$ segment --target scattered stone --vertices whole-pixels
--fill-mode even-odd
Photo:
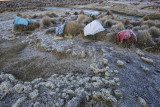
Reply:
[[[118,72],[118,70],[114,70],[113,72],[117,74]]]
[[[81,97],[77,96],[78,97],[73,97],[69,102],[68,100],[67,107],[77,107],[81,102]]]
[[[120,60],[117,60],[117,65],[120,66],[124,66],[124,62]]]
[[[72,51],[72,49],[69,49],[65,52],[67,53],[71,53]]]
[[[52,96],[56,95],[56,92],[50,92],[51,97]]]
[[[0,91],[5,92],[9,92],[10,89],[12,89],[12,85],[9,81],[5,81],[1,83],[0,86]]]
[[[145,67],[142,67],[142,70],[146,72],[149,72],[150,71],[149,68]]]
[[[32,106],[35,107],[40,107],[42,105],[38,102],[34,102],[36,103]]]
[[[143,61],[149,64],[153,64],[155,62],[153,60],[148,58],[142,57],[141,56],[142,61]]]
[[[45,86],[52,89],[56,87],[55,86],[51,81],[47,81],[45,84]]]
[[[34,91],[29,94],[29,96],[31,99],[35,99],[39,94],[37,89],[34,90]]]
[[[53,38],[53,40],[63,40],[65,38],[58,36],[55,35]]]
[[[13,104],[12,107],[20,107],[23,102],[26,98],[27,97],[22,97],[20,98],[16,101],[17,102]]]
[[[115,81],[113,80],[109,80],[109,85],[112,86],[116,85]]]
[[[141,106],[143,107],[147,107],[147,103],[146,102],[143,98],[139,97],[138,96],[138,101]]]
[[[120,90],[114,90],[114,93],[117,98],[122,98],[123,96],[122,91]]]
[[[103,58],[102,62],[104,65],[108,65],[108,59]]]
[[[136,52],[136,54],[140,56],[144,56],[144,53],[138,49]]]

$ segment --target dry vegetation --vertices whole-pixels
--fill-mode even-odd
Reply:
[[[136,42],[137,47],[141,48],[150,47],[148,46],[153,46],[155,44],[151,37],[151,36],[147,30],[140,30],[139,32],[138,30],[137,39],[137,44]]]
[[[79,33],[83,31],[82,30],[81,25],[78,24],[72,21],[70,21],[66,23],[64,31],[64,35],[70,35],[75,36],[79,34],[81,34]]]
[[[45,16],[41,19],[40,23],[40,27],[47,27],[51,25],[51,18],[49,16]]]

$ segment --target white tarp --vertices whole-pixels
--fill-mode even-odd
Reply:
[[[95,20],[85,26],[84,29],[84,36],[93,35],[94,35],[100,32],[105,30],[99,21]]]

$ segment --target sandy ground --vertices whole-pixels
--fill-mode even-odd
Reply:
[[[5,12],[0,15],[0,74],[0,105],[3,107],[15,107],[19,106],[26,107],[63,107],[110,107],[114,106],[121,107],[139,107],[146,102],[148,107],[156,107],[160,106],[160,58],[159,53],[150,53],[140,50],[144,55],[140,56],[135,52],[139,49],[134,48],[130,49],[124,48],[119,48],[118,46],[108,42],[100,41],[93,41],[85,39],[80,36],[70,39],[54,40],[54,34],[44,34],[49,28],[41,29],[37,29],[30,33],[21,33],[12,31],[12,21],[15,16],[16,12]],[[40,14],[44,14],[48,11],[28,11],[23,13],[29,15]],[[65,11],[56,11],[52,10],[52,11],[60,16],[65,14]],[[151,59],[154,63],[148,63],[142,60],[142,57]],[[54,28],[62,23],[55,19],[58,24],[51,26]],[[119,61],[122,65],[120,66],[117,61]],[[69,19],[70,15],[65,18]],[[39,18],[34,20],[40,20]]]

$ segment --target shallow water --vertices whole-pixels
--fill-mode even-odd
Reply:
[[[100,11],[88,9],[72,8],[66,7],[40,7],[47,10],[59,10],[72,11],[73,10],[74,11],[78,11],[78,12],[82,10],[83,10],[85,14],[92,15],[97,15],[101,12],[105,13],[104,14],[108,13],[104,11]],[[127,18],[128,17],[130,19],[139,19],[142,17],[130,16],[122,14],[115,13],[113,15],[115,16],[119,16],[121,18]]]

